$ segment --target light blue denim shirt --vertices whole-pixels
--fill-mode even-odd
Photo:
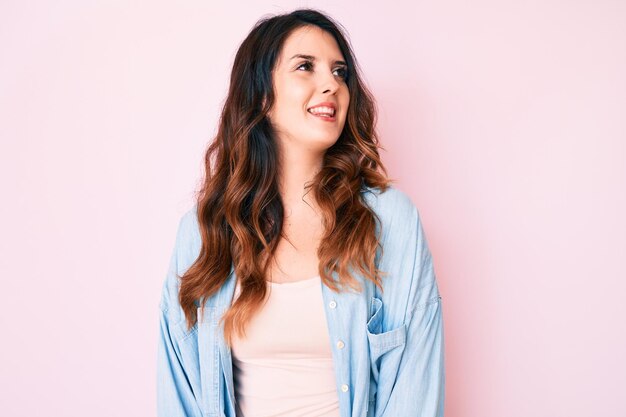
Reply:
[[[372,283],[352,270],[353,276],[362,283],[364,291],[335,293],[322,282],[322,293],[332,352],[341,417],[442,417],[444,412],[444,347],[442,307],[431,256],[416,207],[405,193],[392,186],[383,193],[377,188],[365,187],[362,192],[366,202],[381,219],[376,229],[383,248],[376,256],[376,266],[388,274],[383,276],[383,293]],[[178,302],[179,275],[183,274],[197,258],[202,244],[195,206],[180,218],[175,245],[160,300],[160,321],[157,363],[157,407],[159,417],[236,417],[231,352],[224,340],[218,320],[232,302],[236,279],[233,267],[227,281],[218,292],[206,300],[204,314],[192,329],[187,330],[183,312]]]

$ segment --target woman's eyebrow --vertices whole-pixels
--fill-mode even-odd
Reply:
[[[289,59],[292,60],[296,58],[307,59],[313,61],[317,60],[316,59],[316,57],[311,55],[300,54],[296,54]],[[337,60],[332,63],[335,64],[345,65],[347,66],[346,62],[345,62],[341,60]]]

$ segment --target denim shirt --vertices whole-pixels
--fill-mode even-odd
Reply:
[[[359,293],[349,290],[336,293],[321,282],[326,320],[329,334],[341,417],[442,417],[444,409],[444,347],[442,307],[431,256],[416,207],[405,193],[392,186],[382,193],[379,188],[365,187],[361,191],[365,201],[380,218],[375,228],[383,249],[376,253],[376,266],[383,271],[383,291],[359,274],[351,271],[364,289]],[[206,300],[204,314],[198,308],[198,322],[188,331],[183,312],[178,302],[179,281],[177,275],[182,275],[198,257],[201,246],[201,240],[195,205],[180,218],[175,244],[160,301],[160,321],[157,360],[157,408],[159,417],[236,417],[231,350],[226,344],[218,320],[230,305],[234,294],[236,278],[232,265],[228,279],[221,289]],[[333,280],[339,276],[333,271]]]

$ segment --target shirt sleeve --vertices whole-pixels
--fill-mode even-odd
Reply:
[[[191,385],[188,373],[184,366],[179,344],[174,329],[180,325],[177,315],[170,314],[170,309],[177,308],[178,268],[178,260],[180,252],[181,235],[183,231],[181,220],[177,234],[176,243],[171,258],[159,305],[159,320],[157,358],[157,416],[162,417],[201,417],[202,413]]]
[[[434,271],[432,257],[427,244],[417,210],[414,206],[410,229],[410,237],[407,244],[412,259],[404,259],[403,262],[413,262],[409,291],[404,324],[406,328],[406,343],[400,361],[396,378],[384,409],[377,409],[376,416],[389,417],[401,416],[406,417],[444,417],[444,388],[445,382],[442,304]]]

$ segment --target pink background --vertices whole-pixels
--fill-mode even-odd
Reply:
[[[489,1],[387,2],[373,1],[261,2],[245,5],[232,1],[74,1],[3,1],[0,5],[0,177],[3,200],[0,210],[1,343],[0,400],[2,416],[151,416],[155,414],[155,369],[158,301],[179,217],[192,203],[193,192],[201,173],[204,147],[214,133],[236,48],[258,18],[267,13],[286,12],[301,4],[327,11],[347,28],[368,82],[379,102],[383,159],[400,188],[408,193],[420,210],[434,260],[444,304],[446,352],[446,415],[450,417],[626,416],[626,323],[626,217],[626,4],[622,1]]]

